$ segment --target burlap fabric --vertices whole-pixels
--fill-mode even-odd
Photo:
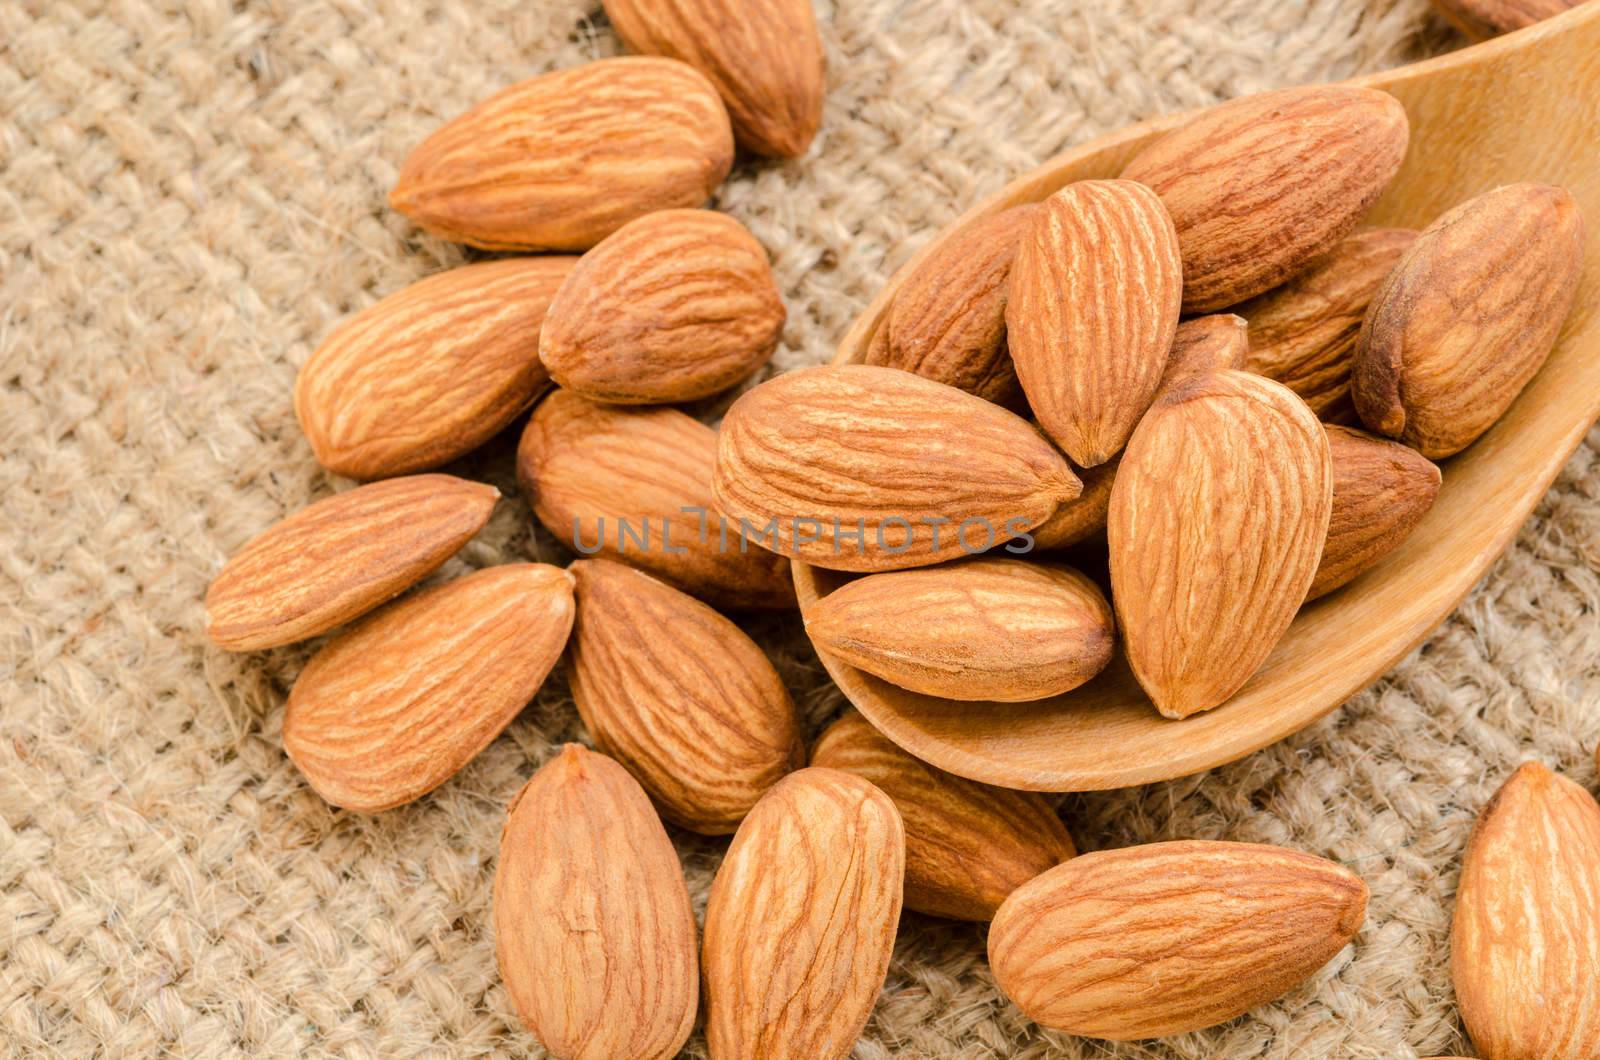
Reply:
[[[308,648],[232,657],[203,642],[200,597],[222,560],[259,529],[343,484],[318,471],[290,409],[295,370],[339,318],[414,279],[464,260],[461,249],[426,238],[383,204],[401,158],[424,133],[500,85],[617,50],[595,0],[0,0],[0,865],[0,1053],[22,1056],[462,1056],[537,1053],[498,983],[489,924],[490,880],[506,801],[556,744],[583,736],[559,674],[505,735],[457,778],[417,804],[370,819],[332,811],[306,787],[280,750],[282,702]],[[1386,680],[1295,739],[1202,778],[1063,800],[1063,815],[1085,849],[1187,836],[1283,843],[1345,861],[1371,884],[1371,915],[1352,948],[1288,998],[1214,1030],[1153,1044],[1113,1047],[1041,1033],[998,997],[983,961],[984,928],[907,915],[886,988],[857,1057],[1399,1057],[1464,1051],[1446,969],[1448,916],[1460,852],[1476,809],[1517,762],[1534,755],[1590,784],[1600,688],[1600,438],[1590,437],[1506,557],[1443,629]],[[1250,91],[1371,71],[1450,45],[1418,0],[819,0],[831,67],[825,131],[807,159],[788,165],[742,164],[716,198],[768,246],[791,311],[777,370],[821,360],[888,273],[963,206],[1049,154],[1137,119]],[[549,539],[535,536],[509,474],[515,431],[454,471],[495,481],[509,497],[445,574],[528,556],[564,561]],[[771,648],[814,730],[842,706],[791,621],[763,620],[751,628]],[[674,833],[699,907],[726,843]]]

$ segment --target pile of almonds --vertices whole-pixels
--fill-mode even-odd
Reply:
[[[808,746],[789,694],[765,653],[721,611],[793,609],[791,558],[861,575],[819,601],[805,621],[819,647],[900,687],[953,699],[1027,702],[1072,691],[1122,653],[1159,712],[1177,719],[1224,704],[1258,668],[1303,604],[1369,571],[1415,527],[1441,487],[1437,460],[1464,449],[1501,415],[1543,362],[1575,297],[1583,235],[1571,195],[1531,183],[1466,200],[1421,232],[1357,227],[1405,159],[1408,120],[1396,100],[1367,88],[1319,87],[1267,93],[1214,108],[1136,154],[1117,179],[1085,181],[966,225],[921,259],[878,326],[865,364],[806,368],[757,385],[734,402],[719,432],[671,406],[727,391],[763,368],[786,319],[765,251],[735,219],[700,208],[743,149],[777,158],[803,154],[821,120],[823,57],[808,0],[605,0],[614,26],[639,57],[602,60],[514,85],[442,127],[407,158],[390,202],[431,233],[489,250],[562,252],[482,261],[426,279],[359,312],[330,334],[299,373],[295,411],[323,467],[370,483],[321,501],[255,537],[220,571],[206,598],[209,637],[232,651],[268,649],[344,628],[311,657],[288,696],[283,745],[311,786],[333,805],[368,814],[409,803],[445,782],[508,726],[561,659],[594,751],[570,743],[535,774],[509,806],[493,890],[500,975],[519,1014],[554,1057],[672,1057],[701,1020],[713,1058],[846,1056],[882,989],[901,911],[991,922],[988,955],[997,986],[1040,1025],[1103,1039],[1140,1039],[1208,1027],[1282,995],[1338,955],[1364,922],[1368,889],[1347,867],[1290,849],[1220,841],[1169,842],[1079,855],[1049,800],[968,781],[919,762],[851,711]],[[1466,858],[1455,928],[1455,977],[1467,1028],[1490,1057],[1593,1057],[1600,1023],[1600,806],[1583,790],[1530,763],[1484,811]],[[517,453],[517,477],[537,518],[585,559],[500,565],[403,596],[483,527],[499,497],[494,488],[432,471],[479,446],[532,407]],[[732,840],[708,898],[702,940],[665,822]],[[1106,578],[1031,555],[1104,547]]]

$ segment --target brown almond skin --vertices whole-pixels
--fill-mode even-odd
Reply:
[[[835,770],[808,766],[779,781],[741,824],[713,881],[706,911],[702,955],[705,1031],[711,1060],[840,1060],[849,1054],[867,1021],[884,982],[900,914],[904,882],[905,836],[900,816],[889,796],[859,777]]]
[[[599,749],[617,759],[643,785],[667,820],[704,835],[729,834],[773,784],[805,761],[794,705],[779,676],[759,647],[734,624],[704,604],[630,567],[604,560],[582,560],[568,568],[577,581],[577,615],[567,657],[572,690],[580,715]]]
[[[206,596],[207,634],[217,645],[235,651],[251,651],[280,646],[324,633],[369,611],[404,591],[444,563],[485,525],[500,494],[493,486],[435,474],[406,477],[364,486],[318,501],[255,536],[230,559],[212,582]]]
[[[1098,674],[1110,660],[1116,636],[1111,607],[1093,581],[1071,568],[1002,557],[985,557],[935,567],[873,574],[850,582],[817,601],[805,614],[806,631],[819,648],[904,689],[951,699],[1008,702],[1037,700],[1072,690]]]
[[[1404,108],[1391,95],[1368,88],[1327,85],[1278,90],[1245,97],[1212,108],[1141,150],[1124,169],[1121,177],[1153,187],[1174,220],[1182,254],[1184,314],[1203,313],[1238,303],[1284,283],[1347,236],[1397,173],[1408,144],[1409,128]]]
[[[1324,966],[1347,945],[1363,922],[1368,893],[1363,881],[1342,866],[1314,856],[1277,847],[1230,842],[1178,841],[1082,854],[1018,888],[997,911],[988,936],[989,962],[998,987],[1031,1019],[1045,1027],[1094,1038],[1124,1041],[1178,1034],[1219,1024],[1280,996]]]
[[[1448,21],[1463,33],[1474,40],[1483,40],[1520,29],[1560,14],[1576,6],[1582,0],[1432,0],[1434,8]]]
[[[900,368],[1001,404],[1010,403],[1021,391],[1008,350],[1005,314],[1010,269],[1018,241],[1040,207],[1032,204],[1016,207],[961,227],[938,247],[902,283],[892,304],[864,363]]]
[[[988,921],[1012,890],[1076,854],[1071,836],[1044,796],[975,783],[929,766],[894,745],[857,713],[851,710],[823,732],[813,749],[810,764],[860,775],[888,795],[901,814],[906,835],[905,907],[929,915],[977,921]]]
[[[1044,201],[1018,245],[1010,277],[1006,316],[1009,347],[1022,388],[1043,429],[1079,467],[1095,467],[1119,453],[1159,388],[1173,342],[1183,285],[1177,234],[1164,206],[1148,187],[1127,181],[1082,181],[1063,188]]]
[[[633,219],[658,210],[700,206],[727,175],[735,153],[728,116],[710,81],[689,65],[667,57],[607,58],[511,85],[435,131],[408,155],[389,199],[391,206],[435,236],[491,250],[584,251]]]
[[[1306,600],[1315,599],[1342,586],[1373,567],[1403,542],[1434,503],[1441,483],[1440,469],[1409,447],[1353,429],[1327,425],[1333,478],[1332,504],[1327,539]]]
[[[284,749],[314,789],[333,806],[372,814],[410,802],[444,783],[494,739],[529,702],[560,657],[574,618],[572,576],[545,564],[509,564],[485,569],[392,603],[331,640],[305,666],[290,692],[283,721]]]
[[[609,21],[632,52],[676,58],[694,66],[708,77],[725,102],[738,145],[753,153],[774,158],[795,158],[805,153],[820,126],[826,86],[824,53],[810,0],[604,0]]]
[[[495,950],[501,978],[521,1020],[556,1060],[664,1060],[676,1056],[693,1028],[699,996],[695,922],[678,856],[644,792],[619,764],[574,744],[567,744],[529,780],[512,802],[501,838],[493,891]]]
[[[1458,453],[1494,424],[1544,363],[1576,298],[1583,260],[1584,230],[1578,206],[1568,191],[1554,186],[1523,183],[1498,187],[1447,212],[1422,232],[1374,296],[1357,341],[1352,378],[1352,395],[1361,420],[1375,432],[1403,441],[1433,460]]]
[[[538,355],[539,334],[552,298],[577,261],[575,257],[556,256],[484,262],[456,268],[421,280],[355,314],[333,331],[300,370],[295,385],[295,413],[319,463],[330,471],[358,479],[384,478],[438,467],[481,446],[528,408],[549,385],[549,377]]]
[[[696,400],[732,387],[766,363],[777,346],[786,313],[763,248],[737,220],[708,210],[663,210],[628,223],[585,254],[552,301],[540,338],[540,356],[551,377],[564,388],[595,401],[623,404],[655,404]]]
[[[1060,505],[1048,519],[1028,532],[1038,550],[1053,550],[1066,548],[1086,540],[1104,531],[1115,473],[1121,456],[1096,467],[1077,472],[1082,482],[1081,495]]]
[[[1082,488],[1066,461],[1027,421],[974,395],[893,368],[857,364],[804,368],[772,379],[743,394],[728,411],[720,430],[714,488],[717,506],[736,532],[745,521],[751,542],[829,569],[868,571],[921,566],[979,551],[1039,524]],[[932,520],[947,520],[936,535]],[[972,519],[964,539],[959,526]],[[762,536],[770,522],[777,532]],[[864,543],[852,536],[863,528]]]
[[[617,560],[642,569],[720,608],[738,610],[793,609],[795,596],[788,560],[753,545],[740,550],[736,524],[729,529],[726,549],[711,490],[718,438],[713,429],[675,409],[614,407],[595,404],[559,389],[538,405],[523,432],[517,455],[518,481],[537,518],[562,544],[582,554]],[[643,536],[648,526],[647,548],[631,535]]]
[[[1474,829],[1462,867],[1450,939],[1452,976],[1463,1022],[1481,1054],[1494,1060],[1592,1060],[1600,1035],[1600,980],[1593,974],[1600,965],[1600,807],[1588,791],[1533,761],[1520,766],[1485,808]]]
[[[1416,230],[1391,228],[1360,231],[1346,238],[1297,277],[1282,286],[1234,308],[1249,322],[1249,355],[1245,368],[1284,384],[1301,397],[1325,421],[1348,406],[1352,354],[1368,305],[1379,287],[1417,236]]]

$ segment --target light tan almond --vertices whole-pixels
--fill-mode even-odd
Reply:
[[[1332,861],[1277,847],[1232,842],[1178,841],[1081,854],[1017,889],[996,912],[988,938],[989,960],[997,985],[1027,1016],[1045,1027],[1087,1037],[1124,1041],[1173,1035],[1216,1025],[1280,996],[1331,961],[1350,941],[1364,920],[1368,891],[1359,877]]]
[[[728,116],[710,81],[687,64],[669,58],[625,57],[604,59],[527,80],[503,90],[438,129],[407,156],[389,203],[430,233],[446,239],[494,250],[585,250],[636,217],[658,210],[700,206],[732,168],[733,142]]]
[[[1329,524],[1332,482],[1329,448],[1323,427],[1302,401],[1281,385],[1239,370],[1189,378],[1164,392],[1136,430],[1115,476],[1108,518],[1112,595],[1132,671],[1162,714],[1179,719],[1223,703],[1255,673],[1291,622],[1314,578]]]
[[[604,560],[583,560],[570,566],[577,585],[577,616],[569,651],[569,676],[577,708],[597,747],[620,761],[648,791],[666,820],[704,834],[730,834],[768,788],[805,761],[793,702],[766,655],[738,627],[706,605],[630,567]]]
[[[975,783],[931,767],[894,745],[856,712],[850,711],[827,729],[812,749],[811,764],[860,775],[888,795],[901,814],[906,835],[905,907],[929,915],[983,921],[991,918],[1002,901],[1017,887],[1076,854],[1072,839],[1050,803],[1041,795]]]
[[[1594,1060],[1600,1041],[1600,881],[1600,807],[1587,790],[1532,761],[1519,768],[1484,809],[1474,829],[1462,867],[1451,934],[1451,970],[1462,1019],[1480,1053],[1491,1060]]]
[[[698,1000],[696,928],[678,856],[642,789],[616,762],[569,743],[531,778],[512,802],[500,842],[493,892],[495,947],[501,978],[521,1020],[556,1060],[664,1060],[676,1056],[693,1028]]]
[[[694,400],[730,388],[767,362],[776,347],[786,317],[764,249],[737,220],[708,210],[662,210],[628,223],[583,256],[552,302],[540,337],[540,357],[557,384],[592,400],[623,404],[654,404]]]
[[[283,721],[284,749],[314,789],[336,807],[371,813],[408,803],[447,781],[502,731],[536,693],[563,650],[573,619],[573,579],[567,572],[544,564],[512,564],[485,569],[394,602],[333,639],[306,664],[290,692]]]
[[[441,565],[485,525],[500,494],[493,486],[435,474],[407,477],[364,486],[318,501],[255,536],[229,560],[210,585],[205,602],[208,637],[219,646],[238,652],[270,648],[316,636],[361,615],[401,593]]]
[[[596,405],[560,389],[538,404],[522,436],[517,455],[518,480],[536,516],[563,544],[580,553],[622,561],[646,571],[723,609],[787,609],[796,604],[788,560],[750,543],[741,549],[737,525],[726,529],[714,507],[712,484],[718,437],[711,428],[672,408],[632,409]]]
[[[1545,19],[1553,17],[1576,6],[1583,0],[1433,0],[1434,8],[1465,35],[1476,40],[1482,40],[1527,27]]]
[[[333,472],[359,479],[382,478],[440,466],[482,445],[531,405],[550,383],[538,353],[539,334],[549,302],[578,259],[556,256],[501,260],[468,265],[426,278],[362,310],[335,329],[300,370],[295,387],[295,412],[320,464]]]
[[[1422,231],[1371,301],[1355,351],[1351,391],[1358,413],[1369,428],[1407,443],[1432,460],[1451,455],[1468,446],[1502,415],[1545,361],[1576,298],[1584,251],[1583,223],[1576,202],[1566,190],[1536,183],[1500,186],[1451,210]]]
[[[1158,389],[1173,342],[1183,284],[1176,231],[1162,203],[1148,187],[1127,181],[1082,181],[1063,188],[1044,202],[1019,242],[1010,276],[1006,318],[1009,347],[1021,385],[1042,427],[1079,467],[1095,467],[1119,453]]]
[[[1182,254],[1184,312],[1189,315],[1233,305],[1282,284],[1346,237],[1396,174],[1407,148],[1409,128],[1404,109],[1394,97],[1375,89],[1326,85],[1279,90],[1237,99],[1207,110],[1139,152],[1123,171],[1122,178],[1147,184],[1157,192],[1174,221]]]
[[[1077,471],[1082,483],[1081,495],[1060,505],[1046,521],[1029,532],[1037,549],[1050,550],[1066,548],[1084,541],[1104,531],[1115,473],[1121,455],[1094,468]]]
[[[1433,504],[1441,483],[1440,468],[1407,446],[1352,429],[1327,425],[1333,480],[1332,504],[1327,538],[1307,599],[1314,599],[1340,587],[1376,565],[1407,538]]]
[[[895,369],[857,364],[808,368],[782,375],[747,392],[729,409],[720,433],[714,485],[717,507],[753,542],[829,569],[884,570],[924,565],[985,550],[1043,522],[1062,502],[1078,495],[1081,485],[1066,462],[1026,420],[974,395]]]
[[[901,817],[890,799],[866,780],[837,770],[807,767],[789,775],[768,792],[740,826],[714,879],[706,909],[702,956],[706,1034],[711,1060],[839,1060],[849,1054],[869,1017],[885,979],[900,914],[904,882],[905,840]]]

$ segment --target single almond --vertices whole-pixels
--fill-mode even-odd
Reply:
[[[812,750],[811,765],[841,770],[863,777],[888,795],[900,812],[906,832],[905,907],[929,915],[981,921],[990,919],[1007,896],[1019,886],[1076,854],[1071,837],[1050,803],[1042,795],[979,784],[929,766],[896,746],[853,710],[828,727]]]
[[[631,220],[657,210],[701,206],[730,171],[734,151],[728,115],[712,84],[693,67],[670,58],[627,57],[604,59],[527,80],[503,90],[435,131],[407,156],[389,204],[435,236],[492,250],[586,250]]]
[[[1352,429],[1331,425],[1327,426],[1333,480],[1332,503],[1327,539],[1307,599],[1314,599],[1340,587],[1376,565],[1406,539],[1433,504],[1441,483],[1440,468],[1407,446]]]
[[[530,406],[550,383],[538,353],[539,334],[551,299],[578,259],[556,256],[484,262],[446,271],[418,282],[360,311],[333,331],[298,372],[294,397],[296,414],[320,465],[336,473],[359,479],[377,479],[437,467],[480,447]]]
[[[704,834],[730,834],[768,788],[805,760],[794,705],[767,656],[738,627],[706,605],[630,567],[603,560],[583,560],[569,567],[577,586],[577,615],[569,650],[569,673],[576,706],[597,747],[621,762],[648,791],[666,820]]]
[[[664,1060],[677,1055],[693,1028],[698,1000],[695,920],[677,854],[642,789],[616,762],[569,743],[528,781],[512,802],[500,842],[493,889],[495,950],[501,978],[521,1020],[552,1056],[561,1060]]]
[[[661,210],[626,224],[583,256],[551,303],[540,339],[540,355],[551,376],[563,387],[592,400],[623,404],[654,404],[694,400],[722,391],[745,379],[769,359],[777,345],[786,315],[764,249],[736,219],[709,210]]]
[[[1229,842],[1175,841],[1083,854],[1042,874],[1013,892],[996,913],[988,937],[989,962],[998,987],[1031,1019],[1048,1028],[1089,1037],[1123,1041],[1179,1034],[1219,1024],[1280,996],[1328,963],[1349,943],[1363,921],[1369,891],[1356,875],[1331,861],[1279,847]]]
[[[500,494],[493,486],[433,473],[367,485],[318,501],[255,536],[229,560],[210,585],[205,602],[208,637],[219,646],[238,652],[271,648],[315,636],[362,615],[411,587],[457,552],[487,521]]]
[[[1149,187],[1127,181],[1082,181],[1063,188],[1044,201],[1017,246],[1005,311],[1009,347],[1020,383],[1043,429],[1079,467],[1095,467],[1119,453],[1158,389],[1173,342],[1183,285],[1177,235],[1165,208]]]
[[[889,797],[862,778],[836,770],[810,767],[795,771],[771,789],[740,825],[712,884],[705,916],[702,960],[706,1034],[711,1060],[840,1060],[850,1053],[871,1013],[886,976],[901,909],[904,880],[905,840],[901,817]]]
[[[1305,268],[1347,236],[1397,173],[1408,144],[1409,128],[1405,110],[1394,97],[1372,88],[1326,85],[1278,90],[1240,98],[1210,109],[1141,150],[1122,171],[1122,178],[1149,185],[1160,197],[1175,223],[1182,255],[1184,314],[1207,312],[1235,304],[1275,287]]]
[[[1576,6],[1582,0],[1433,0],[1433,6],[1443,17],[1463,33],[1474,40],[1483,40],[1527,27],[1545,19],[1558,15]]]
[[[394,602],[334,638],[307,663],[290,692],[282,725],[285,750],[313,787],[328,803],[369,814],[408,803],[442,784],[487,746],[532,698],[562,653],[573,619],[573,579],[567,572],[545,564],[512,564],[485,569]]]
[[[1048,519],[1028,532],[1036,548],[1042,550],[1063,549],[1082,542],[1104,531],[1116,469],[1121,460],[1120,455],[1096,467],[1077,472],[1082,482],[1082,491],[1079,496],[1062,503]]]

